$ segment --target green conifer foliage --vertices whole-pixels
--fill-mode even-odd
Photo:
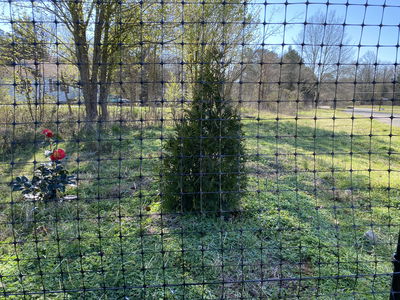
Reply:
[[[220,212],[236,210],[246,185],[245,162],[245,151],[243,141],[243,133],[239,113],[230,100],[223,99],[223,67],[212,59],[213,63],[205,63],[198,73],[193,95],[193,99],[189,106],[184,112],[183,117],[175,125],[175,135],[165,143],[162,175],[162,206],[165,211]],[[213,58],[219,58],[215,54]]]

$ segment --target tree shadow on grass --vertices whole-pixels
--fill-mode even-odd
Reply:
[[[367,135],[355,135],[351,136],[349,133],[342,131],[335,131],[334,136],[332,131],[315,127],[299,125],[292,121],[287,121],[281,120],[278,127],[275,121],[246,122],[244,128],[247,136],[251,136],[251,140],[257,140],[257,134],[260,136],[258,140],[280,149],[285,149],[286,146],[290,146],[293,149],[300,149],[308,153],[331,153],[332,151],[349,153],[352,146],[352,152],[358,152],[368,154],[371,138]],[[372,147],[371,151],[374,151],[375,146],[382,145],[381,149],[383,153],[389,151],[387,147],[387,141],[381,137],[372,137]]]
[[[372,259],[354,245],[354,234],[363,232],[347,230],[348,223],[338,224],[337,221],[348,222],[350,217],[341,219],[335,216],[335,210],[316,206],[322,201],[330,202],[329,193],[316,195],[322,199],[317,200],[313,191],[314,184],[308,184],[310,191],[296,190],[299,185],[298,178],[289,172],[278,184],[281,192],[274,192],[274,187],[262,187],[259,193],[249,193],[243,200],[243,213],[229,219],[196,215],[170,216],[161,214],[155,203],[149,212],[142,206],[146,198],[120,197],[121,188],[118,183],[119,168],[112,169],[112,161],[101,161],[100,165],[105,165],[104,175],[108,173],[114,179],[97,180],[97,152],[90,159],[94,165],[82,166],[81,171],[96,174],[88,180],[85,189],[96,198],[99,194],[105,199],[91,203],[81,203],[63,216],[63,220],[58,224],[59,238],[54,231],[42,234],[38,252],[33,243],[22,245],[19,250],[23,257],[34,259],[21,262],[22,273],[26,275],[23,281],[26,291],[42,288],[35,275],[40,268],[45,273],[44,286],[49,290],[81,290],[85,287],[93,289],[82,296],[97,298],[107,295],[114,297],[130,296],[139,299],[145,296],[154,299],[161,297],[194,299],[203,298],[248,298],[266,297],[275,298],[296,295],[304,297],[321,293],[331,294],[334,289],[348,292],[349,298],[355,292],[370,291],[373,282],[385,288],[387,281],[368,277],[360,287],[353,278],[336,279],[332,277],[343,274],[374,274],[377,270],[372,266],[343,263],[338,270],[339,257],[347,257],[349,261],[362,260],[367,261]],[[328,152],[332,150],[331,131],[319,130],[316,138],[310,137],[313,128],[304,126],[298,131],[297,142],[292,137],[295,127],[290,123],[283,134],[288,136],[277,141],[287,152],[296,149],[307,153],[315,151],[314,142],[318,144],[318,152]],[[261,154],[271,154],[276,146],[273,129],[268,129],[271,123],[265,123],[262,135],[270,135],[271,139],[265,138]],[[346,133],[340,133],[341,140],[335,145],[335,151],[348,151],[350,139]],[[108,180],[119,192],[107,201],[107,190],[98,190],[97,183],[105,185]],[[13,283],[20,273],[15,267],[15,278],[7,277],[6,291],[20,291],[20,287]],[[153,152],[157,150],[157,144],[148,144],[148,149],[139,149],[143,144],[138,141],[133,150]],[[369,141],[368,137],[362,137],[360,145],[355,145],[357,151],[364,152]],[[88,150],[76,149],[76,143],[65,144],[67,152],[72,154]],[[275,172],[276,168],[265,160],[259,161],[268,172]],[[332,186],[332,182],[324,180],[317,187],[327,189]],[[144,166],[149,173],[156,164],[157,159]],[[331,276],[321,286],[318,276]],[[147,185],[140,188],[143,194],[146,189],[154,189],[156,185]],[[289,161],[279,166],[284,170],[290,167]],[[299,277],[316,277],[312,280],[300,281]],[[114,287],[113,294],[101,287]],[[100,158],[114,153],[110,152],[100,153]],[[364,185],[366,178],[361,174],[359,179]],[[66,292],[73,298],[79,292]],[[305,178],[301,185],[307,185],[309,178]],[[35,259],[39,252],[41,260]],[[136,170],[131,175],[137,177]],[[59,251],[62,259],[57,258]],[[248,130],[257,129],[250,126]]]

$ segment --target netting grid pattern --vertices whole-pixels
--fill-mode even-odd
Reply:
[[[56,0],[2,0],[0,6],[0,297],[18,299],[389,299],[393,273],[392,255],[396,248],[399,229],[400,179],[400,75],[399,71],[400,3],[396,0],[243,0],[166,1],[140,0]]]

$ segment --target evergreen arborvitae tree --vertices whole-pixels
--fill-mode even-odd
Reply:
[[[298,89],[298,85],[302,78],[301,73],[304,69],[300,69],[300,67],[303,63],[302,59],[295,49],[289,48],[289,51],[284,55],[282,59],[283,64],[281,79],[283,83],[283,87],[291,91],[295,91]]]
[[[164,210],[171,211],[216,212],[233,211],[238,208],[240,198],[246,185],[244,142],[241,122],[237,110],[230,101],[223,99],[222,89],[224,76],[221,66],[217,63],[203,64],[198,73],[193,93],[193,100],[188,108],[184,111],[183,116],[175,126],[175,135],[165,144],[162,177],[162,206]]]

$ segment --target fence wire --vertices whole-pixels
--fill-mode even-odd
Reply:
[[[0,289],[1,297],[15,299],[369,299],[389,299],[393,274],[392,255],[396,248],[399,229],[400,181],[400,76],[399,72],[400,4],[397,0],[243,0],[162,1],[144,0],[56,0],[2,0],[0,4],[0,155]]]

